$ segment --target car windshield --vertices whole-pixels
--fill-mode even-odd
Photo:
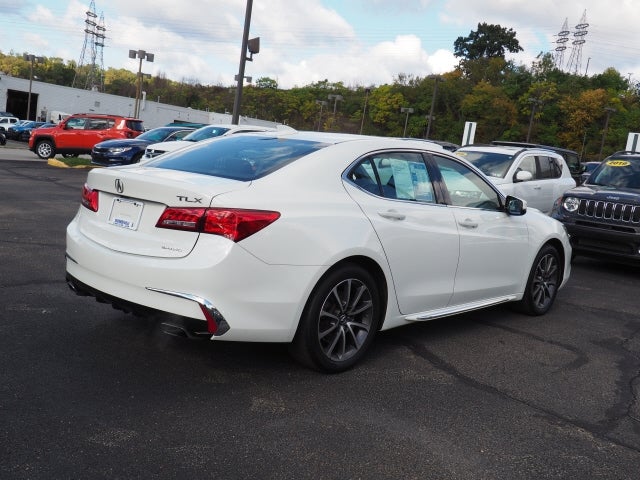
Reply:
[[[228,128],[216,126],[207,126],[196,130],[183,138],[183,140],[187,141],[198,142],[203,140],[220,136],[227,132],[230,129]]]
[[[162,142],[165,138],[176,130],[171,129],[167,129],[159,128],[157,129],[153,129],[143,133],[135,138],[138,140],[145,140],[154,143],[158,142]]]
[[[302,157],[327,146],[325,143],[292,139],[269,137],[243,136],[231,136],[210,142],[205,142],[198,146],[168,153],[145,164],[146,167],[162,168],[221,177],[244,181],[250,181],[264,176]]]
[[[486,176],[503,178],[506,174],[514,160],[514,156],[509,154],[470,150],[459,150],[454,152],[481,170]]]
[[[585,183],[594,185],[607,186],[622,189],[640,189],[640,159],[620,159],[613,158],[603,161],[593,173],[589,177]]]

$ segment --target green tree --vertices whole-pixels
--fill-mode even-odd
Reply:
[[[454,43],[454,55],[469,60],[475,60],[480,58],[505,57],[506,52],[516,53],[523,50],[516,38],[516,32],[498,25],[483,23],[479,23],[477,31],[471,31],[467,37],[458,37]]]

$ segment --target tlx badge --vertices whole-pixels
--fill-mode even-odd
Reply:
[[[191,198],[187,196],[183,196],[179,195],[177,197],[179,201],[183,202],[192,203],[196,203],[201,204],[202,202],[202,198],[199,198],[195,197]]]

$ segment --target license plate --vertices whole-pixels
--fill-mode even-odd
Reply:
[[[114,198],[108,222],[112,225],[132,230],[136,230],[138,227],[144,205],[142,202],[120,198]]]

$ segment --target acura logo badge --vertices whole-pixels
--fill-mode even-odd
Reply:
[[[115,188],[118,193],[122,194],[124,190],[124,185],[121,179],[116,179],[115,182]]]

